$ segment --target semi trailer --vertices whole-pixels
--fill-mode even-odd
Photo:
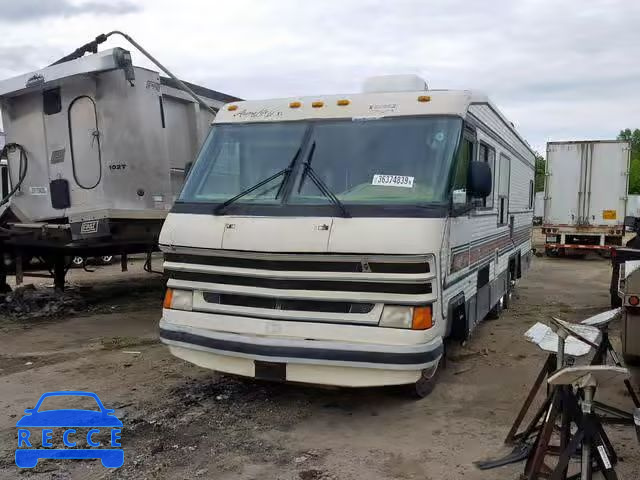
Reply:
[[[127,254],[149,252],[156,249],[161,226],[184,182],[185,168],[197,152],[218,109],[224,104],[237,98],[199,86],[184,83],[172,76],[161,76],[159,72],[133,65],[130,52],[121,48],[97,52],[97,44],[106,39],[105,35],[54,64],[37,71],[0,81],[0,108],[6,135],[6,146],[1,150],[3,182],[3,202],[8,206],[0,218],[0,258],[4,250],[16,257],[19,278],[21,259],[36,256],[46,259],[53,273],[56,287],[63,289],[65,273],[74,257],[121,255],[125,267]],[[0,271],[0,284],[5,284],[4,275]]]
[[[554,256],[565,254],[582,254],[592,251],[608,254],[612,247],[622,245],[627,201],[628,177],[630,157],[630,146],[628,142],[614,140],[548,142],[545,178],[544,213],[541,232],[545,235],[545,251],[547,255]]]
[[[465,340],[488,314],[496,316],[509,305],[512,290],[531,262],[531,239],[534,198],[534,152],[486,95],[472,91],[430,90],[419,76],[374,77],[365,82],[363,93],[231,102],[220,110],[181,193],[163,225],[160,240],[168,282],[159,335],[175,356],[216,371],[262,379],[354,387],[407,384],[413,393],[423,397],[432,390],[443,361],[445,337]]]

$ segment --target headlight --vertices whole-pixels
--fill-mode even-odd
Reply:
[[[424,330],[433,327],[432,310],[432,305],[415,307],[403,306],[385,305],[380,320],[379,325],[383,327],[411,329],[416,330]]]
[[[163,308],[168,309],[173,309],[180,310],[191,311],[193,306],[193,291],[189,290],[177,290],[168,288],[165,295],[163,306]]]

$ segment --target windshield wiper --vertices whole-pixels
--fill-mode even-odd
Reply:
[[[326,184],[315,172],[311,166],[311,162],[315,151],[316,144],[315,140],[311,146],[310,151],[304,164],[304,169],[301,178],[298,190],[298,194],[301,190],[304,182],[307,176],[310,178],[323,195],[329,199],[341,212],[343,218],[352,218],[345,206],[329,188]]]
[[[303,148],[303,144],[301,144],[286,168],[282,169],[271,176],[244,190],[214,208],[214,214],[221,214],[227,207],[241,198],[251,193],[279,177],[285,174],[285,178],[281,182],[275,197],[277,199],[281,192],[286,181],[293,169],[293,167],[301,153]]]

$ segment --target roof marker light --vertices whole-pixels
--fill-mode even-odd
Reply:
[[[350,100],[346,99],[340,99],[336,102],[338,106],[346,106],[350,104]]]
[[[324,102],[322,101],[316,101],[312,102],[312,107],[315,108],[320,108],[324,106]]]
[[[228,111],[234,111],[238,109],[238,106],[236,105],[229,105],[227,108]]]
[[[427,95],[421,95],[417,97],[418,102],[429,102],[431,99],[431,97]]]
[[[302,103],[298,101],[292,101],[294,102],[290,102],[289,105],[290,108],[297,108],[301,107]]]

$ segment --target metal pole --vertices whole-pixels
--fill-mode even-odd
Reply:
[[[564,330],[560,328],[557,332],[558,338],[558,345],[557,360],[556,371],[558,371],[564,367],[565,347],[566,338],[567,334]]]
[[[581,468],[581,480],[591,480],[592,476],[591,467],[592,462],[591,457],[591,438],[587,438],[585,442],[583,439],[582,445]],[[586,386],[584,389],[584,399],[582,403],[582,410],[584,415],[590,415],[592,411],[592,405],[595,387],[593,386]]]
[[[166,74],[171,78],[187,93],[200,105],[215,115],[217,114],[217,110],[207,104],[191,89],[179,79],[139,44],[128,35],[120,31],[113,31],[106,34],[106,38],[115,34],[122,36]]]

